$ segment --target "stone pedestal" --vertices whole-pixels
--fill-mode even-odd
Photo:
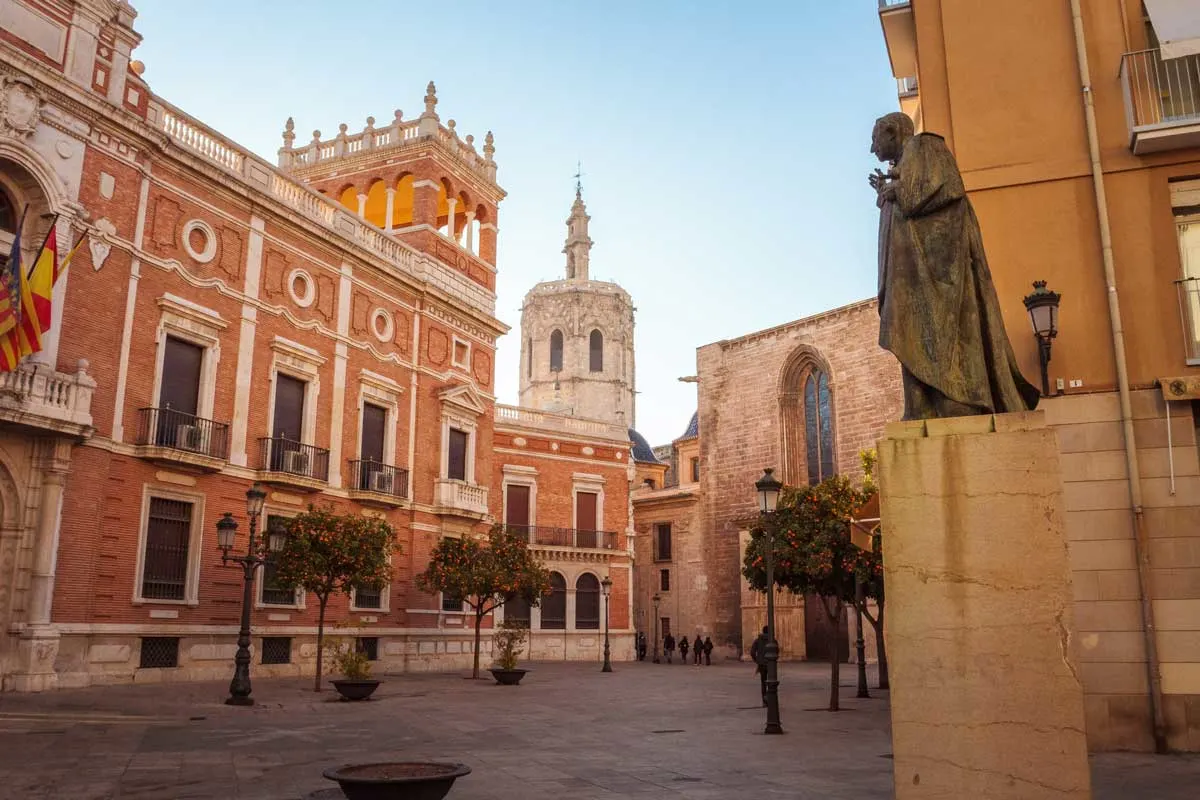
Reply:
[[[1041,412],[890,424],[878,447],[887,622],[885,633],[891,671],[895,795],[898,800],[985,798],[992,800],[1086,799],[1091,797],[1081,681],[1074,652],[1071,578],[1064,529],[1056,433],[1045,426]]]
[[[57,674],[54,668],[61,634],[51,626],[37,626],[24,629],[18,637],[16,659],[16,670],[6,678],[4,689],[19,692],[39,692],[54,689],[57,685]]]

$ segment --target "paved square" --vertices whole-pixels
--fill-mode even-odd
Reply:
[[[891,797],[891,768],[886,699],[855,700],[853,686],[843,689],[845,712],[822,712],[827,696],[827,668],[818,664],[784,664],[781,702],[786,736],[765,737],[757,681],[750,665],[730,662],[707,667],[618,663],[608,676],[591,664],[537,664],[520,687],[501,687],[453,674],[389,675],[372,702],[338,703],[332,689],[319,696],[307,690],[310,680],[261,680],[254,687],[259,705],[251,709],[224,707],[225,683],[200,683],[110,687],[32,695],[0,695],[0,798],[30,800],[180,800],[187,798],[294,800],[334,785],[321,777],[322,769],[347,762],[423,758],[463,761],[474,769],[448,796],[454,800],[501,800],[657,798],[836,798],[882,800]],[[1093,759],[1097,799],[1193,800],[1200,782],[1200,757],[1158,757],[1116,754]],[[853,684],[854,670],[843,670],[843,684]]]

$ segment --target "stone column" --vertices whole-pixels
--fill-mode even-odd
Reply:
[[[469,210],[465,215],[466,219],[465,230],[465,240],[464,248],[474,254],[474,228],[475,212]]]
[[[388,187],[386,190],[386,210],[385,231],[391,233],[393,225],[394,202],[395,196],[395,187]]]
[[[450,197],[447,201],[448,209],[447,237],[453,241],[458,241],[455,231],[457,198]]]
[[[896,800],[948,800],[975,797],[991,800],[1084,800],[1091,797],[1081,682],[1074,649],[1073,599],[1065,533],[1058,449],[1055,430],[1045,427],[1043,412],[892,423],[879,443],[880,492],[887,605],[886,641],[891,669],[891,706]]]
[[[365,219],[365,213],[368,196],[368,194],[359,192],[357,196],[358,206],[357,212],[360,219]]]
[[[35,692],[54,688],[58,679],[54,669],[60,635],[50,622],[54,590],[56,559],[64,484],[72,446],[69,440],[55,439],[47,445],[49,450],[43,470],[37,526],[35,531],[32,574],[26,623],[18,640],[17,668],[12,677],[12,689],[16,691]]]

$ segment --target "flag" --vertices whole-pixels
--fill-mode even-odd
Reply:
[[[39,303],[35,302],[29,276],[21,270],[19,282],[20,309],[15,331],[18,347],[18,362],[27,356],[42,351]],[[45,303],[45,313],[49,316],[49,303]],[[39,264],[45,251],[44,245],[38,260]],[[14,333],[10,332],[10,340]]]
[[[49,330],[51,322],[52,293],[58,266],[56,225],[52,223],[45,240],[32,266],[25,277],[29,292],[30,301],[27,305],[25,298],[25,286],[22,286],[22,328],[28,328],[26,335],[31,341],[36,340],[40,343],[40,334]]]
[[[7,263],[0,270],[0,371],[10,371],[15,369],[20,360],[19,347],[17,332],[20,311],[19,288],[22,276],[20,234],[28,207],[25,207],[16,228]]]
[[[54,283],[57,284],[57,281],[63,272],[65,272],[77,251],[80,249],[86,237],[85,231],[71,250],[63,257],[54,273]]]

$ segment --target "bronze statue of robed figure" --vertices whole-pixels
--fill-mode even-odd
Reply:
[[[931,133],[914,134],[912,119],[902,113],[891,113],[876,121],[870,151],[891,168],[885,173],[877,169],[868,179],[877,192],[880,215],[879,248],[879,282],[880,346],[896,355],[902,367],[905,421],[1030,410],[1037,406],[1040,391],[1022,376],[1006,332],[984,250],[979,224],[954,158],[942,137]]]

